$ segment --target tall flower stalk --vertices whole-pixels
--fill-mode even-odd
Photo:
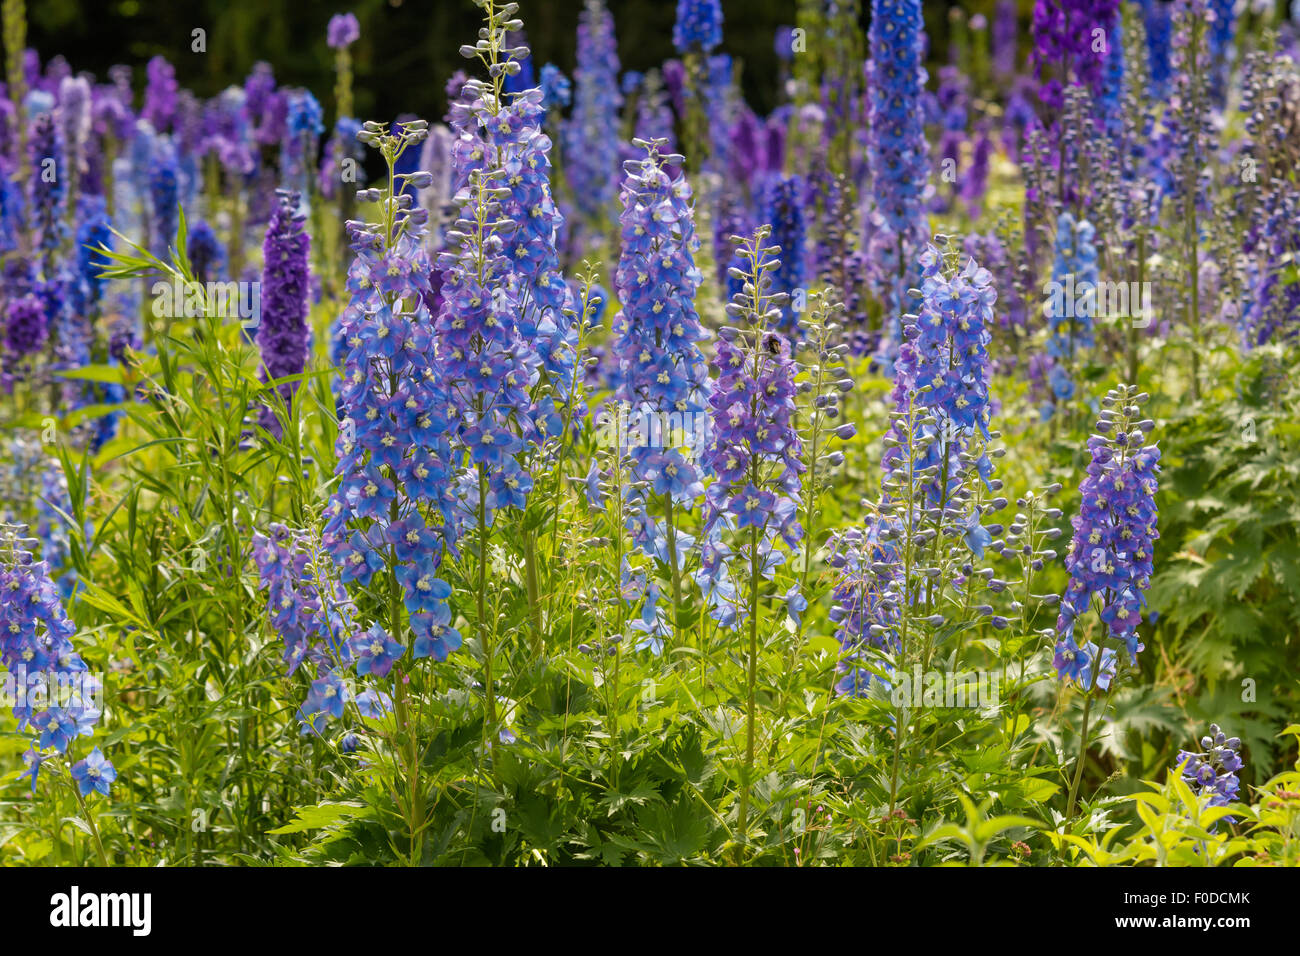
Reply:
[[[269,382],[302,374],[306,365],[310,335],[308,324],[309,262],[310,240],[303,227],[304,217],[299,211],[300,199],[296,194],[282,190],[263,244],[262,301],[260,321],[256,337],[262,355],[263,379]],[[286,421],[293,423],[293,402],[299,382],[284,382],[274,387],[284,408]],[[259,411],[261,426],[278,439],[282,433],[281,421],[273,404],[265,404]]]
[[[766,586],[788,551],[796,550],[804,533],[798,521],[798,501],[803,473],[802,444],[795,425],[795,369],[790,341],[779,329],[781,312],[789,297],[774,290],[774,274],[780,269],[779,248],[769,245],[770,226],[763,226],[749,239],[734,238],[742,266],[736,270],[743,287],[728,307],[728,316],[744,324],[724,330],[711,365],[716,375],[710,402],[713,437],[703,461],[716,478],[707,491],[703,531],[705,592],[715,601],[733,602],[733,618],[747,621],[746,682],[746,751],[741,773],[737,834],[742,841],[747,839],[756,738],[756,697],[761,603]],[[745,594],[724,589],[727,565],[735,566],[746,582]]]
[[[645,153],[645,159],[627,161],[622,197],[621,235],[622,249],[614,284],[624,308],[613,318],[614,350],[621,362],[616,395],[636,424],[636,446],[630,449],[636,480],[649,482],[654,497],[661,502],[666,527],[661,535],[658,522],[647,516],[640,546],[657,554],[663,541],[672,580],[675,612],[682,611],[682,566],[686,557],[675,520],[678,509],[690,510],[703,492],[701,476],[693,460],[703,443],[702,417],[706,404],[707,367],[699,344],[706,336],[693,302],[702,278],[693,256],[700,243],[694,229],[690,187],[682,174],[671,171],[682,164],[680,155],[660,155],[666,141],[634,141]],[[650,516],[661,509],[649,507]]]
[[[1137,633],[1153,568],[1153,546],[1158,535],[1156,506],[1160,453],[1156,446],[1143,444],[1155,423],[1139,416],[1148,396],[1135,386],[1120,384],[1106,394],[1094,435],[1087,440],[1092,459],[1080,488],[1080,511],[1072,520],[1074,533],[1065,563],[1071,579],[1061,599],[1054,663],[1059,679],[1076,682],[1084,691],[1080,752],[1068,797],[1066,819],[1072,819],[1086,758],[1091,713],[1098,689],[1109,689],[1117,662],[1117,648],[1105,646],[1108,639],[1124,650],[1132,664],[1143,647]],[[1077,620],[1095,607],[1105,629],[1098,641],[1080,644],[1075,632]]]

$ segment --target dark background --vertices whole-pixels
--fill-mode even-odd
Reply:
[[[353,47],[356,111],[361,119],[391,120],[402,111],[437,120],[445,110],[444,84],[452,72],[467,65],[457,52],[459,45],[476,42],[481,12],[468,0],[92,0],[27,0],[30,44],[46,59],[61,53],[76,71],[90,71],[105,81],[108,67],[119,62],[133,66],[137,91],[144,85],[144,63],[161,53],[175,65],[179,82],[201,96],[213,96],[232,83],[241,84],[256,60],[269,61],[280,83],[311,88],[332,119],[333,53],[326,45],[326,26],[331,15],[351,9],[361,23],[361,40]],[[776,28],[795,24],[796,0],[724,0],[724,51],[744,61],[743,83],[748,101],[764,113],[778,103],[781,70],[773,47]],[[647,70],[676,55],[671,40],[676,0],[611,0],[622,70]],[[537,68],[549,60],[571,77],[581,0],[520,0],[520,13]],[[946,51],[947,2],[924,3],[933,51]],[[207,53],[191,53],[191,31],[200,26],[207,31]],[[991,15],[994,0],[976,0],[961,6]]]

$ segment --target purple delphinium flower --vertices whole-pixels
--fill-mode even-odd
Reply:
[[[258,144],[269,146],[279,145],[283,139],[288,108],[286,95],[278,90],[272,67],[264,62],[257,62],[245,81],[241,97],[232,96],[230,89],[222,96],[230,107],[237,103],[241,108],[241,114],[238,118],[239,125],[247,128]]]
[[[1095,99],[1100,99],[1103,86],[1104,64],[1113,41],[1119,39],[1106,33],[1115,25],[1119,0],[1035,0],[1032,25],[1034,44],[1031,50],[1031,61],[1040,84],[1039,97],[1050,113],[1059,113],[1064,103],[1064,88],[1075,83],[1086,85]],[[1097,43],[1098,31],[1107,38],[1104,45]]]
[[[29,156],[32,172],[29,202],[30,226],[36,233],[36,248],[42,252],[43,270],[47,279],[52,278],[56,271],[56,258],[60,252],[68,231],[66,219],[67,187],[65,177],[58,173],[65,161],[62,136],[51,112],[40,112],[32,122],[29,144]]]
[[[178,105],[178,87],[173,66],[163,56],[154,56],[147,65],[147,81],[141,117],[149,122],[157,133],[165,133],[170,129],[175,119]]]
[[[1209,795],[1209,807],[1226,807],[1237,800],[1240,784],[1237,774],[1245,765],[1240,756],[1241,742],[1237,737],[1229,738],[1217,724],[1211,724],[1208,735],[1201,738],[1201,751],[1195,752],[1179,750],[1176,760],[1182,771],[1182,778],[1198,796]],[[1224,817],[1225,821],[1231,824],[1236,821],[1231,817]]]
[[[298,211],[298,196],[282,191],[263,243],[264,262],[262,276],[261,314],[256,339],[261,350],[263,381],[269,381],[301,374],[305,368],[309,347],[308,309],[310,240],[304,229],[304,218]],[[281,424],[275,408],[264,404],[259,411],[259,421],[265,429],[277,438],[281,435]],[[292,421],[292,404],[299,383],[283,383],[277,390]]]
[[[336,50],[342,50],[354,43],[360,38],[360,24],[353,13],[334,14],[329,21],[327,29],[327,43],[330,48]]]
[[[1080,511],[1072,520],[1074,534],[1065,563],[1071,578],[1063,596],[1057,626],[1058,637],[1057,652],[1058,672],[1063,678],[1071,674],[1059,665],[1063,657],[1071,659],[1081,651],[1074,638],[1075,620],[1097,602],[1108,635],[1125,646],[1132,661],[1142,648],[1137,632],[1153,567],[1153,543],[1158,536],[1155,497],[1158,487],[1160,450],[1154,445],[1141,445],[1153,423],[1136,419],[1145,396],[1137,394],[1133,386],[1121,386],[1107,394],[1096,433],[1087,440],[1092,462],[1080,486]]]
[[[225,263],[226,253],[223,245],[210,225],[203,219],[197,219],[189,227],[186,251],[194,278],[201,283],[217,280]]]
[[[1017,73],[1017,61],[1018,7],[1017,0],[997,0],[994,22],[991,32],[992,62],[994,72],[1000,81],[1007,82]]]
[[[733,568],[744,568],[746,577],[754,567],[770,580],[783,557],[778,542],[793,550],[804,535],[797,516],[803,471],[802,443],[795,425],[795,366],[789,339],[774,327],[787,296],[774,291],[772,275],[781,265],[767,242],[771,228],[763,225],[751,238],[738,242],[746,286],[728,308],[729,315],[745,318],[755,325],[721,335],[711,365],[716,375],[710,397],[711,439],[701,461],[715,479],[706,491],[701,543],[701,570],[697,576],[714,618],[727,627],[747,616],[740,592],[731,581]],[[726,542],[728,528],[735,540],[734,547]]]
[[[69,188],[69,203],[77,204],[78,186],[87,170],[87,154],[92,128],[91,102],[92,96],[89,82],[83,77],[67,77],[60,84],[58,114],[64,146],[67,171],[71,180]]]
[[[5,338],[4,371],[8,378],[24,367],[29,358],[39,352],[46,342],[49,332],[44,304],[34,295],[29,293],[9,300],[4,304]],[[21,372],[19,377],[26,377]]]

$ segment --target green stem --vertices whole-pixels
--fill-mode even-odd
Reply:
[[[743,771],[737,833],[742,842],[748,835],[747,825],[751,780],[755,746],[755,702],[756,692],[758,611],[761,570],[759,555],[759,529],[754,525],[751,530],[751,578],[749,644],[748,657],[746,726],[746,757]]]
[[[86,821],[92,837],[100,865],[106,869],[110,866],[94,817],[90,812],[75,782],[69,779],[69,783],[73,791],[82,814]]]

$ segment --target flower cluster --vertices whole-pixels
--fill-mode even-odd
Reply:
[[[254,534],[252,554],[262,588],[266,591],[269,621],[284,643],[283,655],[292,675],[304,661],[328,669],[351,660],[349,639],[355,632],[356,608],[341,583],[335,579],[328,554],[304,531],[292,531],[280,523],[272,523],[267,534]]]
[[[574,73],[574,108],[565,134],[566,174],[580,212],[588,218],[600,217],[615,196],[620,134],[619,111],[623,101],[618,82],[619,64],[612,17],[602,0],[587,0],[579,21],[577,47],[577,66]]]
[[[560,409],[574,375],[575,332],[570,319],[571,290],[558,271],[555,235],[561,220],[550,194],[547,153],[551,143],[539,127],[544,115],[538,89],[515,95],[509,105],[502,103],[497,85],[468,80],[462,100],[452,107],[452,186],[460,212],[447,234],[447,247],[439,256],[442,301],[435,325],[442,378],[447,387],[459,448],[479,474],[477,488],[466,486],[466,514],[509,507],[523,508],[533,483],[523,459],[530,449],[560,435],[565,421]]]
[[[159,133],[166,132],[171,126],[176,116],[178,101],[178,84],[176,80],[174,67],[163,56],[155,56],[149,62],[146,69],[147,79],[144,101],[141,117],[149,122],[155,131]]]
[[[1245,765],[1239,754],[1242,742],[1236,737],[1228,738],[1217,724],[1211,724],[1208,735],[1201,738],[1202,752],[1179,751],[1176,759],[1183,778],[1198,796],[1210,795],[1209,806],[1226,806],[1237,800],[1240,783],[1236,773]],[[1231,824],[1232,818],[1226,818]]]
[[[1118,39],[1108,34],[1106,44],[1098,44],[1094,38],[1096,30],[1107,31],[1114,25],[1119,0],[1035,0],[1032,25],[1034,42],[1030,58],[1041,83],[1039,93],[1041,100],[1050,111],[1057,112],[1062,108],[1065,87],[1075,83],[1087,85],[1096,97],[1101,94],[1106,60],[1110,44]]]
[[[828,563],[835,573],[829,618],[836,628],[834,634],[843,652],[836,669],[842,676],[836,684],[836,693],[859,696],[866,693],[874,676],[870,665],[879,665],[878,652],[896,653],[901,648],[896,629],[899,608],[887,595],[888,580],[882,582],[878,566],[893,566],[896,562],[895,548],[891,542],[881,540],[878,519],[871,515],[862,526],[833,535],[828,545],[829,554]]]
[[[450,628],[449,586],[437,578],[437,568],[456,535],[455,500],[451,490],[451,403],[435,351],[433,322],[424,303],[431,265],[421,243],[427,214],[414,206],[411,195],[372,190],[359,199],[379,203],[384,217],[382,223],[349,223],[354,258],[346,285],[352,297],[339,324],[347,351],[339,399],[341,415],[336,473],[341,481],[326,510],[322,543],[339,568],[341,582],[366,587],[381,570],[390,576],[406,610],[408,629],[415,636],[414,656],[443,659],[460,644],[460,635]],[[390,166],[400,153],[423,140],[428,128],[414,120],[398,135],[387,134],[379,124],[365,124],[362,140],[379,148]],[[396,178],[419,186],[427,175],[417,172]],[[389,658],[395,635],[375,639]],[[394,632],[403,622],[389,621]],[[321,693],[338,686],[332,681]]]
[[[360,38],[360,27],[356,16],[350,12],[331,16],[327,28],[327,43],[330,48],[336,50],[346,49]]]
[[[1088,220],[1076,220],[1071,212],[1062,212],[1058,220],[1053,267],[1053,292],[1045,306],[1049,335],[1045,353],[1054,361],[1048,376],[1053,395],[1058,403],[1072,399],[1075,387],[1072,376],[1080,352],[1092,347],[1098,276],[1098,251],[1094,241],[1095,229]]]
[[[927,75],[923,65],[924,25],[920,0],[873,0],[869,40],[869,139],[867,151],[875,208],[883,220],[874,240],[878,259],[886,263],[891,274],[883,290],[889,322],[882,348],[883,357],[890,361],[899,345],[903,290],[912,283],[903,280],[924,234],[923,199],[928,173],[928,152],[921,101]]]
[[[272,381],[301,374],[305,367],[309,349],[308,304],[308,265],[310,240],[303,227],[304,218],[299,212],[299,196],[283,190],[265,237],[263,249],[262,298],[260,322],[256,337],[261,352],[264,381]],[[265,404],[258,413],[262,427],[278,438],[281,434],[282,427],[276,408]],[[276,387],[287,413],[291,410],[298,382],[285,382]]]
[[[806,285],[806,257],[807,225],[803,209],[805,185],[802,177],[793,176],[782,178],[772,183],[768,193],[765,220],[772,225],[771,239],[780,257],[780,267],[773,273],[773,286],[775,291],[793,299]],[[796,325],[797,318],[793,301],[782,309],[779,327],[787,335],[797,338]]]
[[[49,749],[63,755],[78,736],[91,736],[101,716],[102,688],[72,644],[76,628],[65,612],[58,587],[51,579],[48,563],[35,561],[29,548],[36,540],[22,537],[22,526],[0,525],[0,661],[18,690],[13,707],[19,731],[29,730],[35,740],[27,759],[34,789],[39,765]]]
[[[1109,636],[1125,646],[1132,661],[1143,647],[1137,632],[1153,567],[1153,546],[1158,534],[1155,498],[1158,488],[1160,450],[1154,445],[1144,446],[1145,435],[1155,426],[1150,420],[1137,420],[1146,397],[1131,386],[1120,386],[1106,394],[1096,432],[1087,442],[1092,459],[1080,487],[1080,511],[1071,521],[1075,532],[1065,562],[1071,578],[1063,596],[1057,626],[1058,639],[1054,663],[1059,677],[1082,680],[1083,670],[1096,654],[1080,647],[1074,635],[1076,621],[1097,599]]]
[[[694,230],[690,188],[683,175],[672,176],[666,167],[682,162],[679,156],[659,154],[664,142],[635,141],[645,152],[645,159],[628,161],[621,197],[624,209],[620,219],[622,249],[614,283],[623,308],[613,319],[614,349],[621,363],[615,394],[637,415],[676,416],[679,421],[691,421],[706,405],[707,368],[699,344],[706,336],[693,301],[702,278],[693,258],[699,243]],[[652,479],[655,491],[686,505],[702,493],[698,472],[678,448],[642,448],[631,451],[640,477]]]
[[[694,51],[710,52],[722,43],[723,16],[720,0],[678,0],[672,37],[674,46],[679,53]]]
[[[893,397],[899,413],[913,409],[929,414],[933,421],[908,436],[909,416],[896,416],[886,437],[886,449],[882,462],[886,473],[892,473],[911,447],[910,472],[931,475],[924,481],[926,502],[932,506],[946,502],[958,475],[957,459],[978,432],[986,441],[989,437],[991,371],[988,353],[997,295],[990,273],[970,258],[955,275],[945,275],[944,254],[932,244],[921,254],[921,301],[917,313],[905,318],[904,339],[896,365]],[[982,457],[979,470],[986,479],[993,467]]]
[[[728,568],[733,561],[770,579],[784,559],[778,541],[793,550],[804,535],[796,513],[805,465],[802,459],[803,445],[795,425],[795,367],[790,340],[776,328],[787,296],[774,291],[773,274],[781,267],[774,248],[767,244],[771,227],[763,226],[749,239],[736,238],[744,287],[728,307],[728,315],[747,321],[747,328],[724,328],[711,364],[715,377],[709,402],[712,433],[701,462],[715,479],[706,491],[699,582],[711,606],[711,616],[727,627],[746,616]],[[737,543],[734,548],[723,539],[725,530],[732,531]]]

